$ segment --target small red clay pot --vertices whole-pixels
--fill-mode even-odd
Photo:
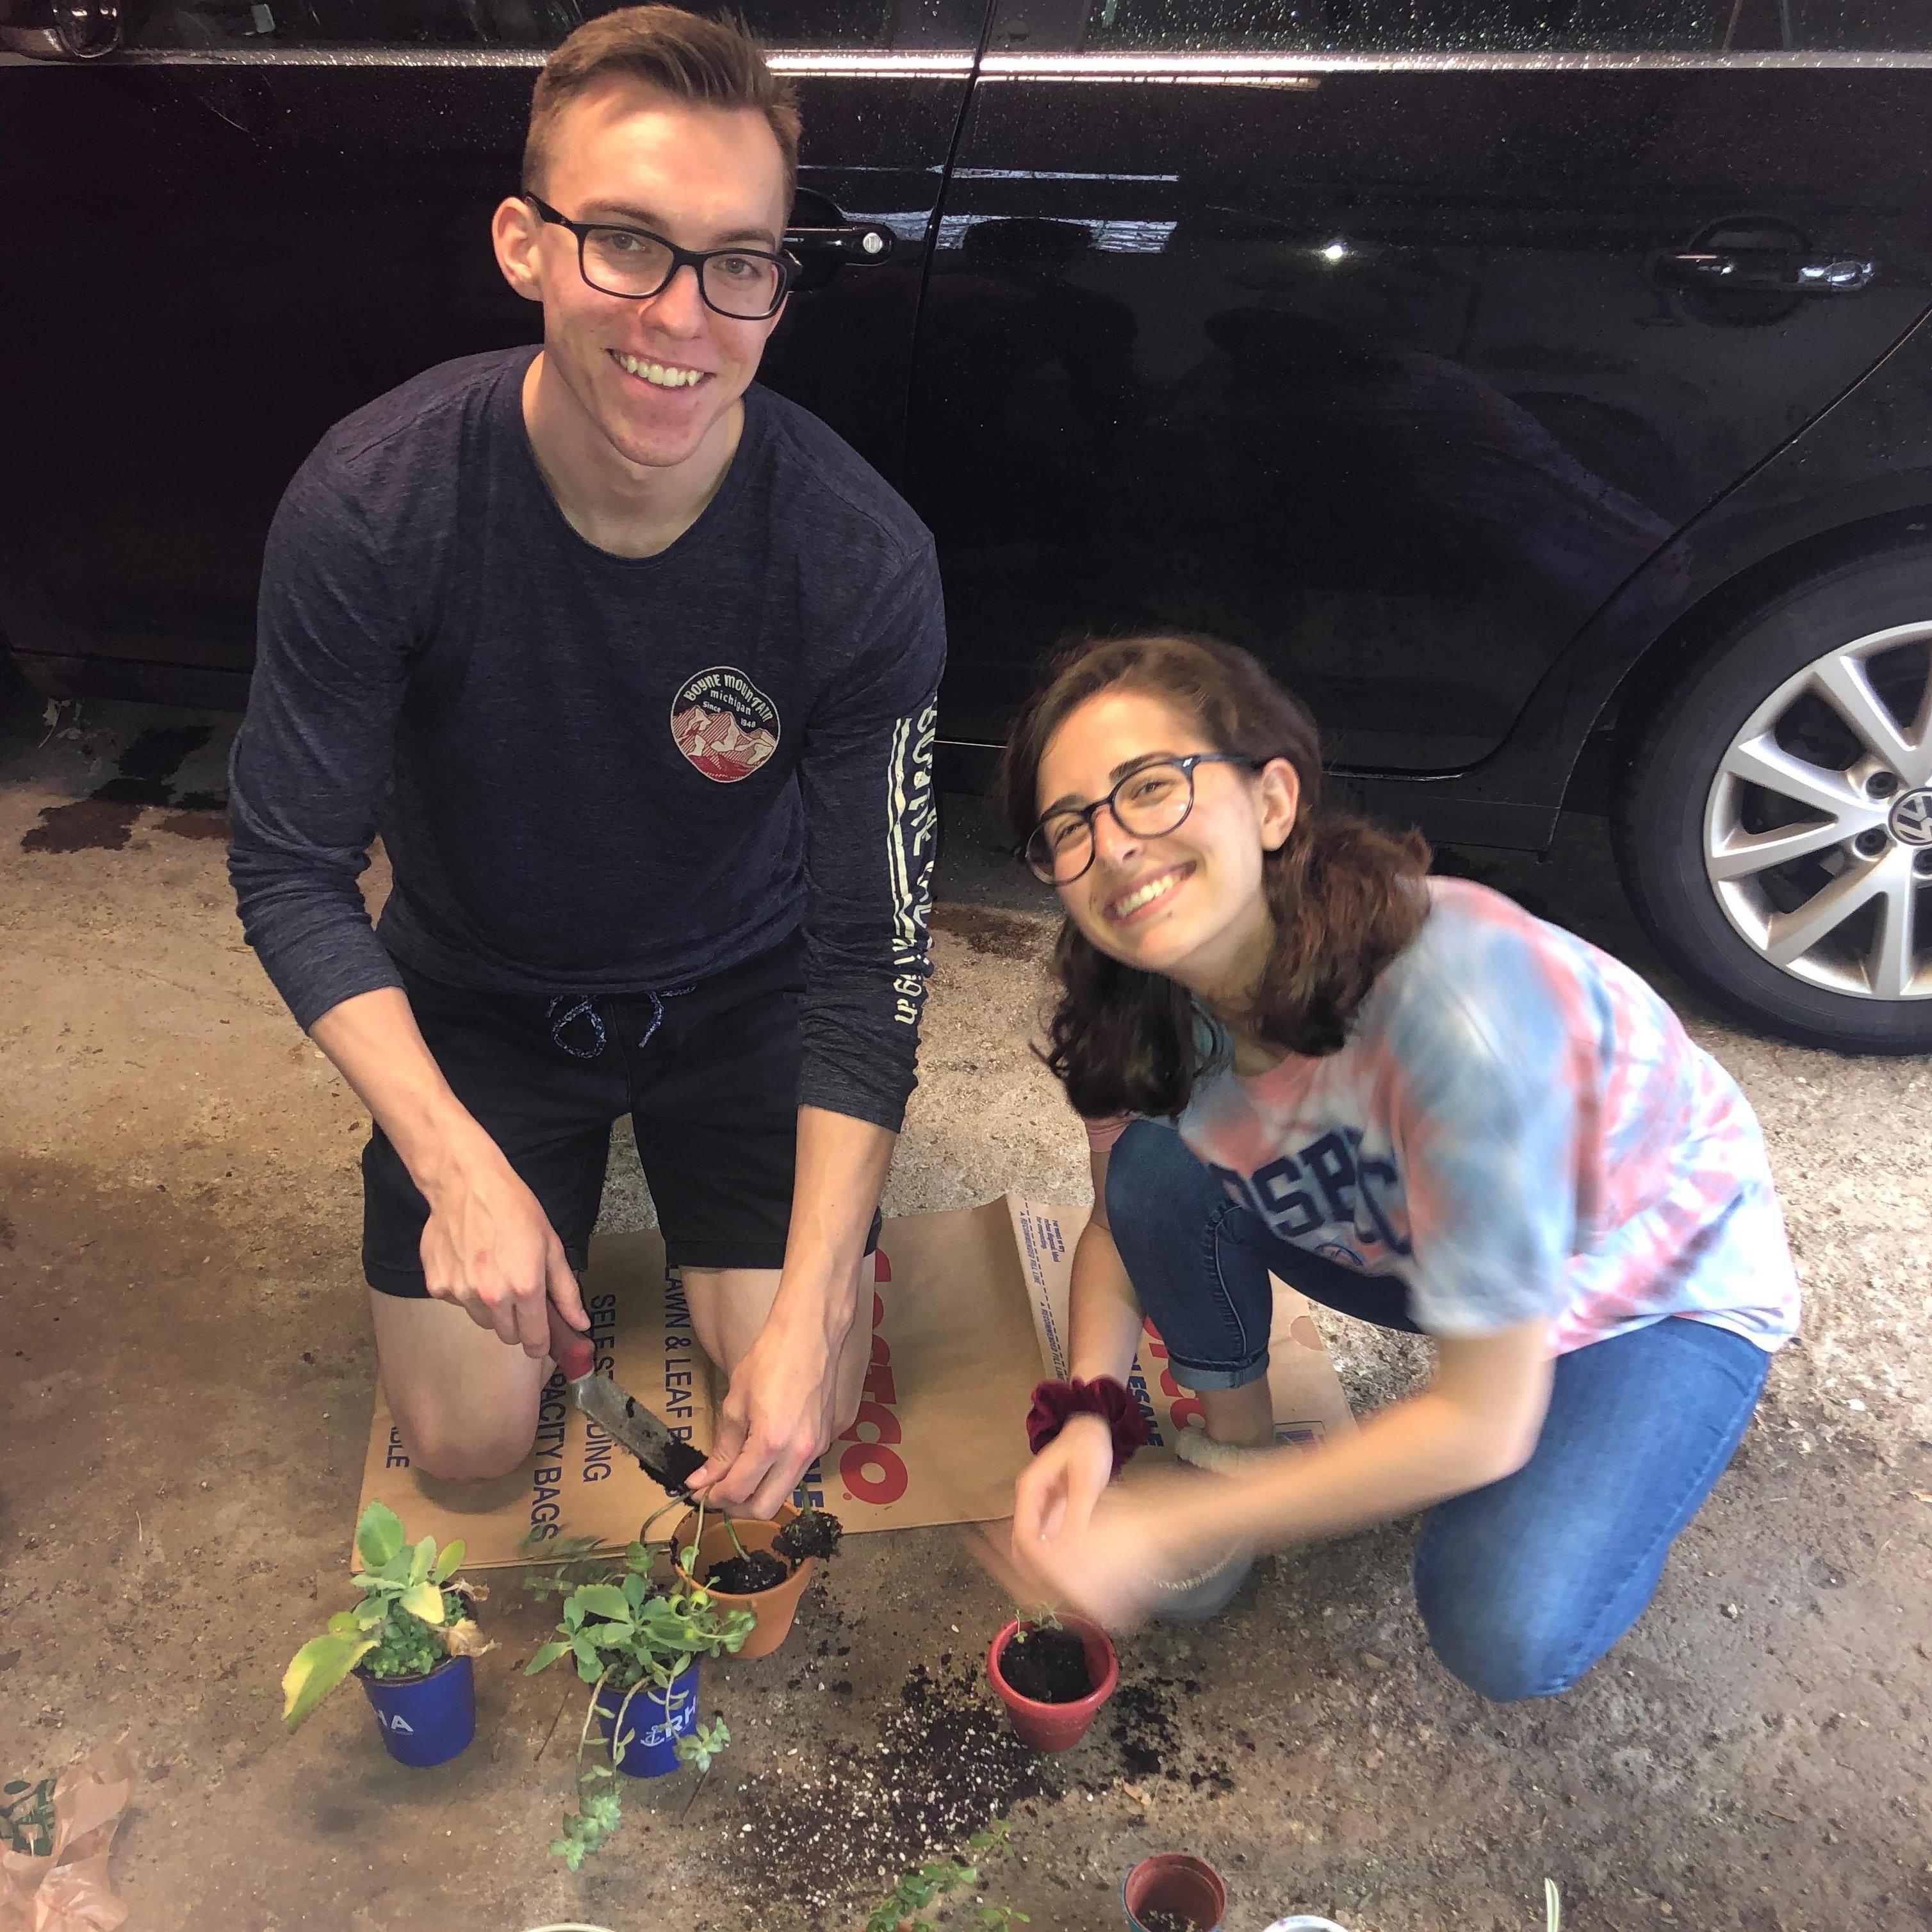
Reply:
[[[1118,1658],[1109,1636],[1099,1624],[1073,1613],[1061,1612],[1060,1622],[1082,1638],[1086,1652],[1089,1677],[1096,1686],[1083,1700],[1060,1705],[1043,1702],[1022,1696],[1008,1683],[1000,1666],[1003,1651],[1022,1626],[1018,1619],[1009,1622],[993,1639],[988,1653],[988,1674],[1005,1705],[1016,1735],[1031,1748],[1045,1754],[1058,1753],[1072,1748],[1084,1736],[1098,1710],[1114,1693],[1118,1682]]]
[[[751,1594],[735,1594],[705,1586],[720,1609],[750,1610],[757,1620],[755,1627],[736,1655],[747,1659],[766,1656],[780,1646],[789,1633],[800,1600],[817,1567],[816,1559],[807,1558],[794,1564],[786,1580],[766,1590]],[[721,1516],[708,1510],[692,1570],[700,1584],[712,1565],[738,1553],[730,1531]],[[794,1506],[786,1503],[774,1520],[732,1519],[738,1539],[748,1554],[769,1550],[780,1528],[800,1514]],[[673,1560],[681,1563],[698,1518],[693,1510],[681,1520],[672,1537]]]
[[[1133,1867],[1123,1882],[1123,1897],[1127,1924],[1132,1932],[1148,1932],[1142,1913],[1158,1910],[1184,1915],[1203,1932],[1215,1932],[1222,1924],[1227,1901],[1226,1883],[1214,1868],[1193,1856],[1172,1852],[1153,1855]]]

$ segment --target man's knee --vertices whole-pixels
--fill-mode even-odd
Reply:
[[[460,1483],[490,1480],[512,1473],[530,1454],[535,1436],[535,1418],[464,1419],[442,1413],[425,1404],[412,1412],[406,1408],[395,1414],[395,1423],[412,1466],[421,1472],[445,1481]]]

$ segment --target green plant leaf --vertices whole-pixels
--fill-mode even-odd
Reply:
[[[445,1618],[445,1606],[442,1592],[435,1583],[422,1580],[412,1586],[401,1598],[401,1607],[408,1613],[433,1626],[442,1626]]]
[[[581,1673],[584,1674],[586,1682],[594,1682],[601,1673],[604,1667],[594,1646],[586,1634],[580,1631],[572,1640],[572,1645]]]
[[[411,1555],[406,1578],[412,1587],[423,1582],[428,1577],[436,1556],[436,1544],[433,1537],[426,1536],[417,1544]]]
[[[364,1655],[377,1646],[375,1638],[330,1634],[313,1640],[298,1651],[281,1680],[284,1698],[284,1720],[289,1732],[294,1732],[324,1697],[341,1682]]]
[[[525,1668],[525,1675],[532,1676],[548,1668],[571,1651],[572,1646],[566,1641],[551,1641],[542,1645]]]
[[[358,1552],[365,1568],[379,1570],[404,1548],[405,1537],[402,1525],[394,1511],[380,1502],[372,1502],[363,1513],[358,1526],[356,1540]]]
[[[586,1613],[629,1622],[633,1607],[621,1588],[608,1583],[594,1583],[581,1586],[574,1594],[574,1600],[580,1604]]]
[[[356,1628],[364,1630],[378,1628],[386,1622],[388,1612],[387,1600],[376,1600],[364,1603],[349,1614]]]
[[[433,1580],[440,1585],[447,1582],[458,1571],[466,1552],[465,1540],[459,1538],[452,1540],[445,1547],[440,1556],[435,1563],[431,1574]]]

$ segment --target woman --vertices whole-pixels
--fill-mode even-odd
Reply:
[[[1024,855],[1064,905],[1048,1063],[1090,1125],[1096,1206],[1073,1264],[1070,1384],[1042,1384],[1028,1424],[1037,1452],[1017,1489],[1015,1554],[1055,1594],[1112,1622],[1210,1612],[1238,1585],[1250,1554],[1429,1508],[1415,1561],[1417,1601],[1438,1655],[1460,1678],[1498,1700],[1560,1692],[1604,1654],[1648,1604],[1668,1550],[1731,1457],[1798,1310],[1796,1281],[1759,1128],[1738,1089],[1643,981],[1612,958],[1475,884],[1426,878],[1426,848],[1320,806],[1318,741],[1309,715],[1242,651],[1204,638],[1151,637],[1082,645],[1060,659],[1009,742],[1000,789]],[[1322,1448],[1274,1450],[1266,1379],[1273,1272],[1330,1309],[1432,1339],[1436,1370],[1426,1386]],[[1124,1387],[1145,1315],[1204,1415],[1182,1452],[1210,1470],[1106,1490],[1142,1426]]]

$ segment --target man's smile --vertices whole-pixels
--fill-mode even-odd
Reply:
[[[671,389],[693,387],[706,378],[707,371],[642,358],[614,349],[608,352],[626,374],[658,388]]]

